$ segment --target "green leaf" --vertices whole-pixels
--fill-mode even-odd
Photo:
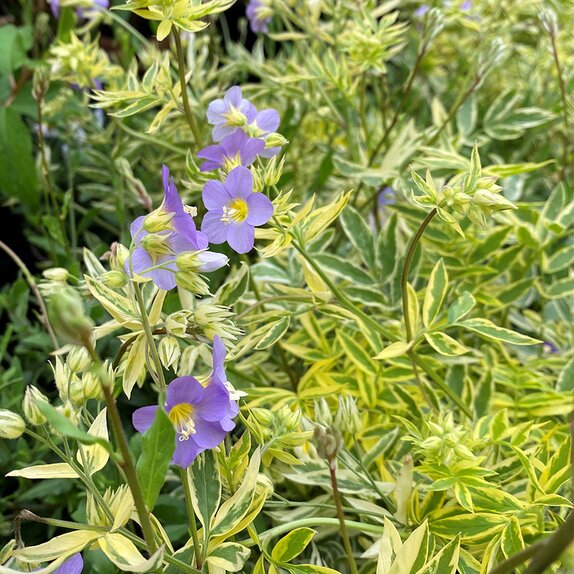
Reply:
[[[448,287],[448,275],[442,257],[431,272],[425,295],[423,306],[423,323],[427,328],[432,324],[438,313],[445,297]]]
[[[272,551],[272,558],[279,562],[289,562],[303,552],[316,533],[316,531],[306,527],[302,527],[291,531],[277,542]]]
[[[175,447],[175,431],[171,421],[163,408],[157,408],[156,414],[153,424],[142,436],[142,452],[138,460],[136,469],[145,501],[149,510],[153,509],[165,480],[166,475],[170,465]]]
[[[497,326],[488,319],[477,318],[463,321],[458,324],[466,329],[476,333],[488,339],[505,342],[510,344],[519,345],[529,345],[542,343],[541,341],[505,328]]]
[[[39,196],[39,190],[36,173],[36,167],[32,151],[32,141],[30,133],[16,111],[10,108],[0,107],[0,190],[5,196],[15,198],[32,208],[38,206]]]
[[[299,564],[295,565],[289,564],[282,564],[283,569],[284,568],[293,574],[340,574],[340,572],[336,570],[327,567],[310,564]]]
[[[450,539],[460,534],[462,542],[476,544],[487,543],[504,529],[508,522],[508,518],[504,515],[491,513],[478,512],[476,513],[463,513],[450,517],[439,519],[431,523],[431,532],[440,537],[444,537]]]
[[[574,356],[563,368],[559,374],[556,386],[556,391],[572,391],[574,388]]]
[[[551,299],[560,299],[574,294],[574,279],[567,278],[556,281],[550,285],[543,287],[543,294],[547,297]]]
[[[472,309],[475,306],[476,302],[473,296],[469,292],[465,292],[448,308],[448,323],[452,324],[457,322],[464,318]]]
[[[27,52],[32,47],[33,41],[33,35],[32,30],[29,26],[21,27],[17,27],[11,24],[5,23],[0,28],[0,74],[4,75],[8,75],[22,66],[28,61]]]
[[[524,549],[524,542],[520,526],[520,522],[516,516],[511,516],[510,521],[506,527],[502,532],[500,541],[502,551],[505,557],[508,558]]]
[[[64,435],[77,440],[84,444],[92,445],[93,444],[99,444],[109,451],[111,447],[108,441],[88,433],[77,427],[63,414],[47,402],[41,401],[37,401],[36,406],[46,418],[50,425],[55,429]]]
[[[574,266],[574,244],[568,245],[560,249],[551,256],[549,258],[544,268],[545,273],[554,273]]]
[[[347,206],[341,215],[341,223],[346,235],[357,250],[368,267],[374,270],[375,262],[375,246],[373,234],[370,228],[358,212],[352,206]]]
[[[425,520],[416,530],[414,530],[398,551],[390,569],[387,574],[410,574],[418,571],[426,561],[429,539],[428,524]]]
[[[432,333],[425,333],[425,337],[427,341],[435,351],[444,356],[459,356],[469,351],[470,350],[445,333],[441,332],[434,332]]]
[[[230,542],[225,542],[218,545],[208,556],[207,561],[210,565],[221,569],[227,572],[237,572],[241,571],[250,554],[250,549],[238,543]]]
[[[215,302],[220,305],[228,306],[237,303],[241,298],[245,292],[249,283],[249,266],[242,261],[240,269],[234,273],[231,278],[222,285],[218,290],[215,296]]]
[[[326,269],[334,275],[350,282],[356,282],[365,285],[372,285],[374,282],[372,278],[364,271],[359,267],[339,256],[322,253],[322,254],[314,256],[315,260],[321,267]]]
[[[214,454],[212,450],[208,450],[197,457],[188,471],[191,475],[192,497],[194,509],[201,523],[208,532],[214,516],[219,506],[221,495],[221,484]]]
[[[290,316],[287,315],[278,320],[270,323],[262,328],[265,332],[255,345],[253,349],[260,350],[265,349],[271,346],[281,339],[288,329],[290,324]]]
[[[457,536],[439,551],[417,574],[454,574],[456,573],[459,560],[460,550],[460,537]]]
[[[398,243],[397,230],[397,214],[393,213],[382,229],[380,233],[377,246],[379,267],[380,267],[380,277],[383,283],[388,282],[394,274],[397,266]]]
[[[376,375],[377,371],[377,368],[369,355],[353,338],[343,331],[339,331],[337,334],[337,338],[343,349],[348,359],[360,370],[370,375]]]

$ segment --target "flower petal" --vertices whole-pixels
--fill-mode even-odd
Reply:
[[[227,380],[224,368],[225,358],[227,353],[226,348],[220,336],[216,334],[213,339],[212,354],[213,373],[211,377],[222,383]]]
[[[166,409],[168,414],[174,406],[184,403],[194,405],[198,404],[202,399],[204,392],[204,387],[193,376],[185,376],[174,379],[167,387],[166,394]]]
[[[142,433],[146,431],[150,428],[154,421],[158,407],[157,404],[153,406],[148,406],[137,409],[132,415],[132,423],[138,432]]]
[[[132,239],[136,239],[141,240],[143,236],[147,234],[143,228],[143,223],[146,216],[140,216],[135,219],[130,225],[130,232]],[[138,237],[139,233],[143,234]]]
[[[227,191],[226,187],[221,181],[210,180],[203,186],[202,197],[205,206],[208,210],[221,209],[230,201],[231,197]]]
[[[227,431],[222,428],[219,422],[210,422],[199,417],[195,419],[195,428],[196,432],[193,436],[193,439],[198,445],[204,449],[215,448],[224,440]]]
[[[212,135],[214,141],[219,141],[227,136],[232,134],[240,129],[239,127],[235,126],[229,126],[224,123],[220,123],[215,126],[213,130]]]
[[[207,236],[210,242],[216,244],[220,244],[225,242],[227,238],[227,225],[221,221],[223,214],[222,209],[210,211],[204,216],[201,229]]]
[[[217,99],[210,103],[207,110],[207,118],[210,124],[216,124],[225,120],[221,115],[227,111],[227,106],[223,99]]]
[[[73,555],[69,558],[58,568],[54,572],[54,574],[81,574],[84,564],[81,554],[79,553]]]
[[[251,194],[253,185],[253,178],[250,170],[242,166],[239,166],[230,171],[225,183],[225,186],[229,195],[233,198],[241,198],[246,199]]]
[[[235,250],[237,253],[241,254],[249,252],[254,247],[254,226],[245,221],[240,223],[231,223],[225,227],[227,227],[227,241],[231,248]]]
[[[266,134],[276,131],[279,126],[280,122],[280,118],[278,112],[275,110],[270,108],[262,110],[257,114],[256,121],[257,126]]]
[[[224,101],[228,106],[231,105],[238,109],[242,102],[242,92],[240,86],[234,86],[229,88],[224,96]]]
[[[246,222],[255,226],[262,225],[268,222],[271,217],[272,217],[274,210],[272,202],[262,193],[253,193],[247,198],[248,212]]]
[[[197,156],[202,159],[211,160],[220,164],[222,163],[226,152],[225,148],[222,141],[222,145],[211,145],[204,148],[198,152]],[[233,137],[232,135],[228,137]]]
[[[181,441],[176,438],[176,445],[172,461],[176,465],[185,469],[189,467],[198,455],[205,449],[198,446],[192,436],[189,439]]]
[[[126,272],[130,277],[132,274],[132,269],[135,274],[141,275],[153,265],[151,257],[148,253],[142,246],[138,246],[133,252],[130,260],[129,256],[126,260],[124,266]]]
[[[250,138],[245,142],[240,151],[242,165],[247,166],[251,165],[257,156],[263,152],[265,148],[265,144],[264,140],[257,138]]]
[[[229,393],[223,385],[219,384],[209,384],[204,390],[200,402],[196,404],[195,412],[198,417],[210,422],[219,421],[226,412],[229,405]]]

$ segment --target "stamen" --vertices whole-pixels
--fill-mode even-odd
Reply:
[[[238,198],[231,201],[228,205],[223,207],[223,215],[221,219],[223,223],[239,222],[243,222],[246,218],[248,214],[248,207],[247,202],[243,199]]]
[[[190,436],[196,434],[195,424],[193,418],[194,409],[193,406],[187,403],[181,403],[173,407],[168,414],[168,417],[174,426],[178,435],[178,440],[183,441],[188,440]]]

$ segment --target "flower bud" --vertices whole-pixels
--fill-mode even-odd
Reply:
[[[0,439],[15,439],[20,437],[23,433],[26,427],[25,421],[18,414],[6,409],[0,409]]]
[[[198,275],[196,273],[184,271],[180,271],[175,274],[177,285],[182,288],[199,295],[209,295],[209,289],[205,281]]]
[[[276,154],[267,164],[264,174],[263,178],[264,182],[267,186],[273,186],[277,184],[282,175],[285,161],[285,155],[279,161],[277,160],[278,156]]]
[[[68,343],[76,345],[85,345],[90,344],[90,338],[94,325],[93,321],[85,314],[81,296],[74,290],[70,288],[65,288],[53,293],[49,301],[49,313],[50,322],[56,334]]]
[[[177,368],[177,364],[181,355],[181,351],[178,340],[169,334],[161,339],[158,346],[158,351],[160,359],[164,367],[168,369],[173,366],[175,371]]]
[[[150,233],[142,238],[141,245],[149,254],[158,256],[161,255],[171,254],[172,250],[169,241],[169,234],[155,233]]]
[[[37,101],[41,101],[46,93],[49,87],[50,81],[50,71],[49,67],[45,66],[40,66],[36,68],[34,73],[33,80],[32,92],[33,98]]]
[[[46,418],[42,413],[38,407],[39,402],[50,404],[47,398],[36,386],[28,385],[26,389],[23,400],[22,407],[24,414],[29,423],[33,425],[41,425],[46,422]]]
[[[336,458],[338,452],[342,446],[342,438],[340,434],[336,429],[329,427],[315,426],[313,438],[319,456],[327,460],[332,465]]]
[[[332,414],[330,410],[329,406],[326,400],[322,397],[314,402],[314,419],[316,423],[321,425],[328,426],[332,424],[333,420]]]
[[[264,427],[269,428],[274,424],[275,418],[274,414],[270,410],[262,408],[254,408],[250,410],[250,415],[260,424]]]
[[[159,208],[153,211],[144,218],[143,227],[148,233],[156,233],[170,229],[172,220],[176,213],[167,211],[161,205]]]
[[[362,425],[362,421],[354,398],[349,396],[339,397],[339,405],[335,420],[335,426],[342,432],[346,432],[354,435],[361,431]]]
[[[56,355],[52,368],[56,385],[59,393],[60,398],[64,401],[68,399],[68,393],[69,383],[72,376],[71,369]]]
[[[264,188],[264,181],[262,176],[259,171],[255,166],[251,166],[252,179],[253,183],[253,189],[252,187],[253,192],[262,192]]]
[[[176,260],[177,267],[183,271],[192,271],[204,273],[215,271],[228,263],[228,258],[225,254],[203,250],[201,251],[190,251],[181,253],[177,255]]]
[[[266,148],[281,147],[289,143],[287,139],[281,134],[276,132],[272,132],[265,138]]]
[[[67,418],[75,425],[79,424],[78,423],[78,416],[75,409],[72,404],[68,400],[62,405],[58,407],[57,406],[57,410]],[[55,434],[61,434],[55,429],[53,429]]]
[[[64,268],[57,267],[55,268],[51,268],[47,269],[42,272],[43,277],[47,279],[47,280],[61,282],[66,282],[69,276],[68,270]]]
[[[294,412],[287,406],[283,406],[277,413],[277,417],[280,422],[287,431],[292,431],[298,428],[300,424],[302,416],[300,409],[296,408]]]
[[[66,362],[71,371],[75,373],[84,371],[89,368],[92,363],[90,355],[85,347],[75,346],[71,350],[68,354]]]
[[[129,250],[122,244],[118,242],[113,242],[110,248],[110,256],[109,260],[111,269],[115,271],[124,271],[125,262],[129,255]]]
[[[179,337],[185,337],[188,321],[188,312],[183,310],[172,313],[166,317],[165,321],[165,325],[167,333],[174,336]]]
[[[112,270],[101,274],[100,280],[108,287],[114,289],[118,289],[124,287],[127,283],[128,279],[127,275],[123,272],[119,270]]]
[[[85,405],[86,399],[84,392],[84,385],[82,380],[78,376],[74,374],[71,378],[69,383],[68,390],[68,395],[69,399],[74,406],[78,407]]]

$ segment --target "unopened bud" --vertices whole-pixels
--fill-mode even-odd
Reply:
[[[228,261],[228,257],[221,253],[204,250],[202,251],[190,251],[181,253],[177,255],[176,260],[177,267],[183,271],[193,271],[203,273],[212,272],[226,265]]]
[[[123,287],[127,284],[128,278],[126,274],[122,271],[118,270],[112,270],[102,274],[100,278],[104,285],[113,289],[118,289]]]
[[[181,355],[181,351],[178,340],[169,334],[161,339],[158,346],[158,351],[160,359],[164,367],[168,369],[173,366],[175,371],[177,368],[177,364]]]
[[[22,407],[25,416],[29,423],[33,425],[41,425],[46,422],[46,418],[37,405],[41,402],[46,404],[50,404],[47,398],[36,386],[29,385],[26,389],[23,400]]]
[[[326,459],[332,466],[342,445],[342,438],[339,432],[335,429],[331,427],[315,426],[313,438],[318,453],[320,457]]]
[[[196,273],[184,271],[180,271],[175,274],[177,285],[182,288],[199,295],[209,295],[209,289],[205,281]]]
[[[112,270],[117,271],[124,271],[125,261],[126,261],[129,255],[129,250],[122,244],[118,242],[113,242],[110,248],[110,266]]]
[[[57,335],[67,342],[76,345],[86,345],[90,344],[90,336],[94,327],[94,323],[85,313],[81,296],[74,290],[70,288],[66,288],[53,293],[49,301],[49,314],[50,322]]]
[[[279,161],[277,154],[268,162],[265,171],[263,179],[267,186],[273,186],[277,184],[282,175],[285,161],[285,155]]]
[[[324,426],[328,426],[332,424],[333,420],[332,414],[330,410],[329,406],[326,400],[322,397],[314,402],[314,418],[315,422],[319,424]]]
[[[292,431],[296,429],[299,425],[301,420],[302,414],[298,407],[294,412],[287,406],[283,406],[277,413],[277,417],[280,422],[284,428],[288,431]]]
[[[76,426],[78,422],[78,416],[75,409],[72,404],[68,400],[62,405],[57,408],[58,412],[63,415],[67,418]],[[55,434],[59,434],[58,430],[54,429]]]
[[[68,270],[64,268],[57,267],[55,268],[51,268],[47,269],[42,272],[43,277],[51,281],[66,282],[69,276]]]
[[[265,138],[266,148],[281,147],[289,143],[287,139],[281,134],[276,132],[272,132]]]
[[[335,420],[335,426],[342,432],[346,432],[353,435],[359,433],[362,427],[362,421],[354,398],[349,396],[339,397],[339,405]]]
[[[54,379],[61,399],[64,401],[68,399],[68,395],[69,383],[72,376],[71,369],[56,355],[52,368],[54,375]]]
[[[166,211],[162,206],[153,211],[144,218],[143,227],[148,233],[156,233],[170,229],[172,220],[175,216],[175,212]]]
[[[68,396],[70,400],[74,406],[82,406],[86,403],[86,398],[84,392],[84,385],[82,381],[78,376],[74,374],[70,380],[68,388],[69,393]]]
[[[150,233],[144,237],[141,242],[142,247],[150,254],[158,256],[160,255],[164,255],[173,253],[169,240],[170,239],[169,234],[157,233]]]
[[[92,399],[103,400],[104,396],[102,387],[103,383],[109,386],[113,385],[115,375],[110,362],[106,360],[103,365],[95,365],[82,376],[83,391],[86,400]]]
[[[264,188],[264,180],[258,169],[255,166],[251,166],[252,179],[253,183],[253,192],[262,192]]]
[[[26,427],[25,422],[18,414],[6,409],[0,409],[0,439],[15,439],[20,437],[23,433]]]
[[[40,66],[36,68],[34,73],[33,80],[32,92],[33,98],[37,101],[41,101],[44,97],[49,87],[50,81],[50,71],[49,67],[45,66]]]
[[[265,428],[269,428],[273,425],[275,418],[274,414],[270,410],[262,408],[254,408],[250,410],[250,415],[260,424]]]
[[[92,363],[89,353],[85,347],[75,346],[71,350],[68,354],[66,362],[71,371],[75,373],[85,371]]]
[[[187,326],[188,320],[188,312],[183,310],[172,313],[166,317],[165,321],[165,325],[167,333],[179,337],[184,337],[186,333]]]

